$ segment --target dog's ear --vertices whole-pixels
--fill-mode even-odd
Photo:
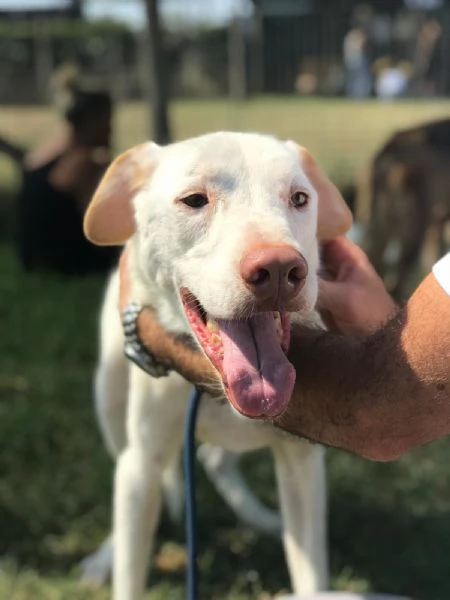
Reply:
[[[294,142],[290,141],[286,143],[291,147],[295,149],[299,154],[301,165],[306,175],[317,191],[319,200],[318,211],[318,225],[317,234],[319,239],[323,241],[333,239],[348,232],[352,225],[353,220],[351,212],[339,191],[317,164],[306,148],[300,146]]]
[[[84,219],[84,234],[92,242],[98,245],[120,245],[126,242],[135,232],[135,220],[132,199],[149,178],[156,165],[158,151],[160,147],[152,141],[132,148],[115,159],[107,170],[100,183],[86,212]]]

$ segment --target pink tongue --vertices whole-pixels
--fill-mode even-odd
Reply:
[[[232,403],[239,412],[249,417],[274,417],[282,413],[290,400],[295,380],[295,370],[284,354],[277,335],[275,323],[272,313],[260,313],[245,321],[229,320],[217,320],[224,350],[223,368],[225,383]]]

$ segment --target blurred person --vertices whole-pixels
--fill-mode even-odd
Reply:
[[[349,30],[344,39],[343,48],[343,60],[346,73],[346,95],[351,98],[366,98],[370,96],[372,91],[372,78],[368,48],[369,42],[368,34],[363,27],[358,26]]]
[[[411,72],[411,65],[405,61],[396,63],[388,59],[380,59],[374,64],[375,78],[375,90],[376,96],[382,100],[391,100],[405,95],[408,89]]]
[[[83,215],[92,195],[110,161],[111,138],[113,107],[109,93],[102,90],[90,89],[80,84],[74,71],[57,76],[57,99],[62,106],[64,124],[55,136],[42,142],[34,151],[27,152],[8,141],[0,138],[0,151],[9,155],[21,168],[21,185],[17,199],[17,233],[16,238],[18,257],[27,271],[44,268],[66,275],[81,275],[86,273],[108,271],[118,259],[118,248],[100,248],[90,243],[83,234]]]
[[[442,26],[434,16],[430,18],[425,18],[420,27],[417,36],[416,46],[413,58],[414,70],[414,79],[416,90],[420,95],[427,96],[433,96],[438,94],[440,90],[438,84],[439,76],[443,70],[442,58],[443,52],[442,44],[443,44]]]

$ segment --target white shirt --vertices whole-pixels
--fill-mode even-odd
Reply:
[[[450,251],[441,259],[434,265],[433,270],[434,275],[444,290],[450,295]]]
[[[376,93],[380,98],[385,99],[395,98],[405,93],[408,85],[408,76],[400,69],[396,67],[394,68],[389,68],[384,70],[377,79],[375,87],[376,87]]]

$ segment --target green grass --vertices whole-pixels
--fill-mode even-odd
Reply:
[[[415,100],[392,103],[381,103],[376,101],[350,102],[345,100],[305,99],[294,97],[265,97],[243,102],[231,102],[226,100],[178,101],[173,103],[171,110],[174,139],[181,139],[211,131],[224,129],[265,132],[289,139],[293,139],[308,147],[328,171],[337,177],[354,178],[366,167],[374,151],[393,130],[410,126],[425,120],[448,116],[450,112],[450,101],[442,100],[432,102]],[[3,107],[0,113],[0,132],[28,146],[58,127],[58,120],[47,108]],[[151,137],[147,116],[147,107],[141,103],[121,105],[116,112],[116,148],[122,150]],[[7,166],[4,161],[2,166],[6,175]]]
[[[95,423],[91,394],[91,379],[96,357],[96,321],[103,283],[98,277],[66,282],[49,275],[23,275],[16,262],[4,227],[0,243],[0,594],[1,600],[106,600],[108,592],[82,589],[77,580],[79,560],[95,549],[109,528],[112,463],[106,454]],[[375,464],[339,451],[328,451],[332,582],[335,589],[366,590],[406,594],[425,600],[449,600],[448,562],[450,555],[450,442],[443,440],[416,451],[393,464]],[[397,127],[448,112],[449,103],[385,105],[270,99],[253,101],[248,105],[227,105],[224,101],[176,104],[172,110],[177,137],[220,128],[270,130],[313,147],[331,172],[356,174],[385,135]],[[289,586],[281,544],[239,525],[198,469],[202,599],[265,600]],[[172,525],[165,516],[158,533],[156,566],[151,575],[151,600],[182,600],[185,596],[183,567],[184,539],[182,527]],[[48,112],[35,109],[1,110],[0,130],[31,142],[54,124]],[[270,456],[263,451],[245,459],[246,471],[258,493],[270,504],[275,504],[274,481]],[[140,141],[145,128],[143,106],[126,106],[118,113],[118,148]],[[11,183],[5,170],[0,186]]]

